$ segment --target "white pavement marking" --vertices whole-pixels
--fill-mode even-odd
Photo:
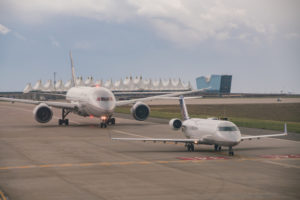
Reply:
[[[112,130],[112,132],[123,134],[133,136],[144,138],[145,138],[147,137],[143,136],[131,133],[123,131],[117,130]],[[148,136],[147,138],[149,138]]]
[[[264,160],[261,162],[266,163],[276,165],[288,168],[295,168],[300,169],[300,166],[293,165],[284,163],[280,163],[269,160]]]

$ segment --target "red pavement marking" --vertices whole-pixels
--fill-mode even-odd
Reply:
[[[292,158],[300,158],[300,154],[288,154],[284,155],[263,155],[259,157],[273,159],[277,159]]]
[[[201,156],[199,157],[177,157],[177,159],[184,160],[226,160],[230,158],[223,157],[207,156]]]

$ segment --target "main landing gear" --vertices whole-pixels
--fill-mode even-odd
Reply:
[[[106,117],[101,117],[102,122],[100,123],[100,127],[103,128],[107,128],[107,125],[115,125],[115,120],[116,122],[115,118],[110,118],[106,119]]]
[[[193,152],[194,150],[194,144],[192,143],[186,143],[186,145],[185,145],[187,149],[189,152]]]
[[[219,145],[215,144],[214,147],[215,151],[221,151],[222,147]]]
[[[234,153],[231,145],[229,148],[229,156],[234,156]]]
[[[59,119],[58,121],[59,125],[61,125],[65,124],[67,127],[69,124],[69,120],[64,118],[71,112],[71,111],[64,108],[62,110],[62,119]]]

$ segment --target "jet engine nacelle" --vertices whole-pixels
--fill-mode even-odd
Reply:
[[[147,119],[150,113],[150,109],[148,105],[144,103],[140,102],[138,102],[134,104],[131,109],[131,113],[134,118],[135,119],[139,121],[143,121]]]
[[[169,122],[170,127],[174,130],[178,130],[182,127],[182,123],[180,119],[174,118],[176,119],[171,119]]]
[[[46,123],[50,121],[52,119],[53,113],[51,109],[48,105],[44,103],[40,103],[38,106],[37,105],[33,111],[34,116],[36,121],[40,123]]]

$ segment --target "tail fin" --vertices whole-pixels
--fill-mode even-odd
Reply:
[[[185,103],[184,98],[185,97],[181,96],[180,95],[179,100],[181,111],[182,116],[183,120],[186,120],[190,118],[188,114],[187,108]]]
[[[75,69],[74,68],[72,54],[70,50],[70,54],[71,68],[72,76],[71,83],[72,87],[75,87],[76,85],[76,80]]]

